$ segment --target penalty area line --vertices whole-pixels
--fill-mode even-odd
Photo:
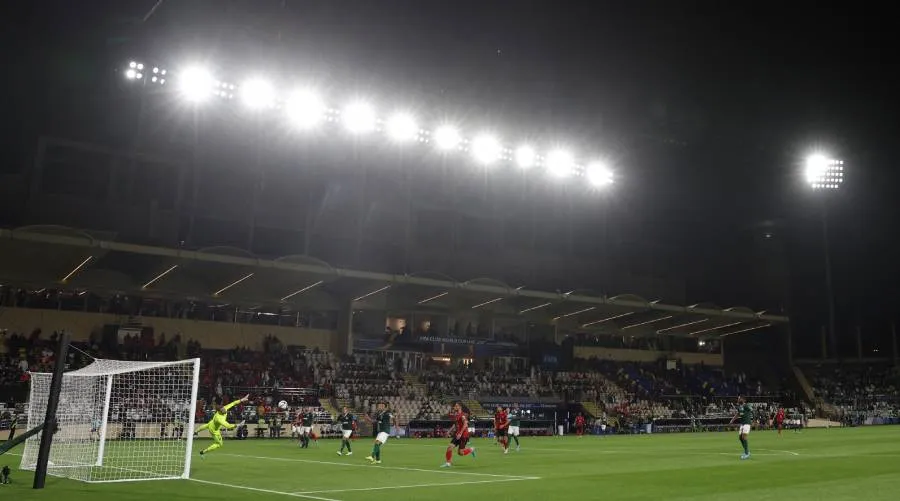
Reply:
[[[389,470],[410,471],[447,475],[479,476],[513,480],[533,480],[537,477],[483,473],[475,472],[453,471],[438,469],[430,469],[406,467],[390,466],[373,465],[354,463],[342,463],[336,462],[294,458],[285,458],[224,453],[216,455],[275,461],[320,464],[346,467],[373,468]]]
[[[281,495],[307,499],[311,499],[321,501],[341,501],[336,499],[316,496],[299,493],[294,493],[247,486],[245,486],[197,479],[191,478],[190,481],[211,485],[245,490],[270,494]]]
[[[295,493],[299,495],[316,494],[340,493],[349,492],[361,492],[385,490],[421,488],[431,487],[452,486],[476,484],[486,484],[508,482],[524,480],[537,480],[541,477],[525,477],[521,478],[513,478],[455,482],[431,483],[407,485],[358,488],[343,489],[303,491]]]

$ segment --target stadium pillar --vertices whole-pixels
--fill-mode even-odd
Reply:
[[[340,308],[337,313],[338,314],[337,325],[337,341],[336,352],[343,353],[348,355],[352,354],[353,348],[353,305],[352,301],[347,303],[345,307]]]
[[[863,359],[862,336],[861,333],[861,327],[857,325],[856,330],[856,334],[857,356],[860,361]]]
[[[821,354],[822,360],[827,360],[827,331],[824,326],[821,331]]]
[[[792,329],[789,323],[785,329],[785,335],[787,347],[787,359],[789,364],[789,368],[793,366],[793,348]]]
[[[44,489],[53,436],[56,430],[56,416],[66,363],[70,334],[64,331],[60,337],[59,344],[56,355],[56,364],[51,382],[38,454],[33,484],[33,489]]]
[[[893,361],[895,366],[898,365],[898,342],[897,335],[896,324],[892,322],[891,326],[892,334],[892,355]]]

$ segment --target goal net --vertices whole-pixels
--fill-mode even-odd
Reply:
[[[88,482],[104,482],[189,478],[200,361],[196,359],[172,362],[135,362],[97,359],[87,367],[64,374],[57,412],[58,427],[55,431],[47,470],[49,474]],[[28,415],[28,430],[44,422],[46,412],[52,373],[32,373]],[[23,470],[35,470],[41,434],[37,434],[26,441],[21,463]]]

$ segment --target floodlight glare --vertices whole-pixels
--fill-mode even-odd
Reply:
[[[843,181],[843,161],[832,159],[820,154],[815,154],[810,156],[806,159],[805,172],[806,182],[814,189],[837,189]]]
[[[452,126],[446,125],[438,128],[434,134],[434,139],[438,148],[442,150],[450,150],[458,147],[461,141],[461,137],[457,129]]]
[[[586,167],[586,176],[590,184],[594,187],[600,188],[609,185],[613,183],[613,173],[603,162],[593,162]]]
[[[202,102],[209,98],[212,94],[215,80],[210,73],[206,69],[199,67],[191,67],[182,72],[177,82],[179,86],[181,94],[189,101],[196,102]]]
[[[131,79],[135,79],[137,74],[135,70],[133,69],[127,69],[125,73],[126,78]]]
[[[344,125],[349,132],[356,134],[362,134],[371,132],[375,130],[377,122],[373,108],[365,102],[356,102],[347,106],[342,113],[343,121]]]
[[[133,69],[137,67],[137,63],[135,61],[131,61],[129,64],[129,68],[131,68]]]
[[[523,145],[516,150],[515,156],[517,165],[521,168],[526,169],[532,167],[536,162],[536,152],[531,146]]]
[[[242,100],[246,106],[253,110],[261,110],[269,108],[273,106],[275,101],[275,93],[272,84],[265,80],[257,78],[254,78],[243,83],[240,87],[240,95]]]
[[[475,159],[480,163],[487,165],[494,163],[501,157],[502,147],[499,141],[494,137],[486,133],[475,138],[472,143],[472,153]]]
[[[574,170],[574,158],[570,152],[563,150],[554,150],[547,155],[546,164],[548,173],[557,178],[564,178],[570,176]]]
[[[288,99],[286,106],[287,115],[292,124],[302,129],[309,129],[317,125],[324,119],[326,108],[324,102],[315,92],[308,90],[297,90]]]
[[[390,138],[399,142],[403,142],[415,139],[418,133],[418,127],[413,117],[406,113],[399,113],[390,118],[387,124],[387,132]]]

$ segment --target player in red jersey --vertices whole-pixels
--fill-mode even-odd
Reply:
[[[469,436],[468,416],[463,411],[461,404],[457,402],[453,404],[451,415],[454,423],[447,434],[452,438],[445,455],[446,461],[441,467],[446,468],[452,466],[453,448],[456,447],[460,456],[472,455],[473,459],[476,455],[474,447],[467,447]]]
[[[776,413],[775,419],[775,423],[777,428],[778,435],[781,436],[782,434],[784,418],[785,418],[785,412],[783,408],[779,408]]]
[[[494,416],[494,420],[495,432],[499,443],[503,448],[504,454],[508,454],[509,443],[508,432],[510,423],[509,418],[508,411],[501,406],[498,406]]]
[[[575,423],[576,433],[579,437],[583,436],[585,425],[585,419],[582,413],[579,413],[575,419]]]

